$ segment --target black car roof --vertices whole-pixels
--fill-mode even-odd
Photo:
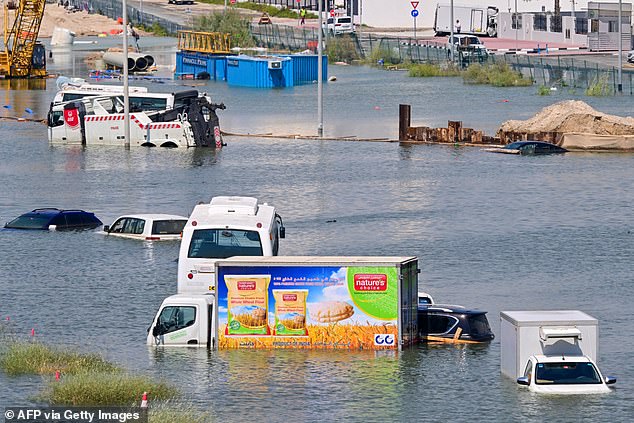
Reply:
[[[418,311],[439,312],[454,314],[463,314],[476,315],[485,314],[488,312],[474,309],[469,309],[463,306],[458,305],[440,304],[424,304],[418,306]]]

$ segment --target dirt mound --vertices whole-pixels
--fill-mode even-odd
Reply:
[[[570,100],[553,104],[543,109],[533,117],[525,121],[511,120],[504,122],[497,132],[520,132],[529,133],[552,132],[568,133],[575,132],[603,135],[634,135],[634,118],[610,115],[597,111],[583,101]]]

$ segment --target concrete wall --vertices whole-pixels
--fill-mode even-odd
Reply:
[[[534,27],[534,23],[533,14],[526,13],[522,14],[522,28],[512,29],[512,13],[505,12],[498,15],[498,38],[515,39],[517,34],[517,40],[526,40],[568,44],[572,46],[579,46],[588,47],[588,36],[583,34],[575,34],[573,28],[574,23],[572,16],[562,16],[562,32],[537,31]],[[550,22],[551,16],[547,16],[547,28],[550,28]],[[570,38],[565,38],[567,29],[569,30]]]

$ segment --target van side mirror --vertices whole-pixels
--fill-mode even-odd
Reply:
[[[281,238],[285,238],[285,227],[283,226],[281,226],[279,230],[279,237]]]
[[[617,378],[612,376],[606,376],[605,378],[605,382],[607,385],[614,384],[617,382]]]
[[[518,384],[527,386],[530,384],[529,379],[528,377],[525,376],[517,378],[517,382]]]
[[[159,326],[157,325],[152,328],[152,334],[155,338],[156,337],[160,335],[159,330]]]
[[[104,225],[103,229],[104,231],[104,232],[108,233],[110,232],[110,228],[109,225]]]

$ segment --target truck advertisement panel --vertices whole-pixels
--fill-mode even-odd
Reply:
[[[222,266],[218,268],[216,291],[218,304],[218,348],[300,348],[339,349],[398,349],[399,277],[397,266]]]

